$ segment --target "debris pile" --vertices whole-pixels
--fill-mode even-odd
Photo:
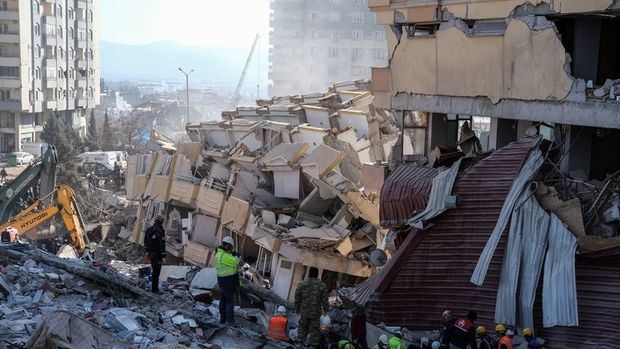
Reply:
[[[390,160],[413,154],[414,141],[413,134],[398,132],[398,126],[401,121],[389,111],[375,108],[367,82],[357,82],[332,86],[326,93],[259,100],[257,106],[240,108],[222,113],[222,121],[187,126],[187,132],[192,142],[173,144],[159,139],[151,143],[152,152],[129,158],[127,173],[127,199],[139,202],[138,216],[128,240],[142,244],[144,231],[157,213],[166,213],[167,255],[200,267],[213,266],[214,250],[224,236],[231,236],[235,239],[238,252],[251,268],[253,281],[262,286],[263,279],[270,280],[276,295],[291,301],[297,283],[304,278],[306,267],[316,267],[324,271],[322,277],[330,289],[353,285],[376,271],[369,263],[369,252],[380,245],[387,232],[379,223],[379,194],[384,174]]]

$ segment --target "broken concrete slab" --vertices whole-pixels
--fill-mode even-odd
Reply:
[[[212,290],[217,288],[217,272],[215,268],[203,268],[195,275],[190,284],[190,289]]]
[[[346,155],[344,151],[339,151],[323,144],[321,144],[302,160],[300,164],[303,172],[313,177],[323,177],[328,173],[335,169],[345,156]]]

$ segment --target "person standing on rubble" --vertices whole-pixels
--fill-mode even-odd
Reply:
[[[269,319],[269,326],[268,330],[267,337],[278,340],[282,341],[289,342],[290,339],[288,335],[288,319],[286,316],[286,308],[283,306],[279,306],[274,316]]]
[[[219,322],[223,324],[235,325],[234,312],[234,301],[240,282],[238,272],[239,259],[234,250],[234,240],[229,236],[223,238],[221,246],[217,248],[215,259],[215,263],[217,272],[218,287],[220,291],[220,299],[219,306],[220,318]]]
[[[319,344],[321,338],[320,323],[320,316],[327,314],[329,307],[327,292],[327,288],[325,284],[318,280],[318,269],[312,266],[309,270],[308,278],[297,287],[295,294],[295,310],[301,317],[299,324],[299,341],[306,344],[309,348],[316,348]]]
[[[456,320],[447,333],[446,340],[444,344],[449,346],[450,349],[465,349],[469,345],[471,349],[477,349],[477,344],[475,332],[476,328],[474,323],[477,319],[477,313],[474,311],[469,311],[467,315]]]
[[[405,345],[402,340],[403,336],[403,335],[401,331],[396,331],[394,335],[389,340],[389,349],[405,349]]]
[[[159,293],[159,278],[161,271],[162,263],[165,262],[166,251],[165,242],[165,230],[163,227],[163,223],[165,218],[163,214],[158,214],[155,218],[155,223],[146,230],[144,238],[144,245],[147,253],[146,258],[147,262],[150,262],[152,270],[152,284],[151,289],[153,293]]]
[[[448,332],[451,328],[458,317],[452,314],[451,310],[446,309],[442,314],[441,321],[441,325],[439,342],[442,343],[441,348],[448,348],[448,345],[446,341],[446,337]]]
[[[476,330],[477,335],[480,340],[479,349],[495,349],[497,348],[497,344],[495,340],[490,336],[487,333],[486,328],[482,326],[478,326]]]
[[[525,328],[523,331],[523,335],[528,345],[527,348],[530,349],[540,349],[544,348],[544,341],[536,339],[536,338],[532,329],[530,328]]]
[[[4,185],[7,181],[8,174],[5,167],[4,166],[0,172],[0,178],[1,184],[3,184]]]

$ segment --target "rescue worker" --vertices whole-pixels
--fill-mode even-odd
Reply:
[[[269,279],[263,279],[263,288],[268,289],[266,290],[271,290],[271,287]]]
[[[150,263],[152,270],[151,290],[154,294],[159,292],[159,279],[162,265],[165,261],[166,254],[165,239],[165,231],[163,227],[164,215],[159,214],[154,219],[155,223],[146,230],[144,238],[144,245],[147,253],[146,257],[146,261]]]
[[[245,263],[242,268],[242,274],[243,278],[249,281],[252,281],[253,277],[253,273],[250,270],[250,265],[246,263]]]
[[[477,318],[477,313],[474,311],[469,311],[467,315],[456,320],[449,330],[446,337],[447,341],[443,343],[448,345],[450,349],[465,349],[469,345],[473,349],[477,349],[477,345],[475,331],[475,322]]]
[[[495,340],[490,336],[487,333],[486,328],[482,326],[478,326],[476,330],[476,332],[480,341],[479,349],[496,349],[497,344]]]
[[[511,337],[505,326],[503,324],[500,324],[496,325],[495,330],[497,334],[498,339],[497,348],[500,349],[513,349],[513,345]]]
[[[220,301],[219,306],[220,318],[219,322],[223,324],[226,323],[230,325],[235,325],[234,314],[234,299],[240,283],[238,275],[238,269],[239,259],[234,252],[234,240],[228,236],[223,238],[221,246],[216,249],[215,263],[217,272],[218,287],[220,291]]]
[[[406,349],[405,345],[402,341],[402,332],[398,331],[389,339],[389,349]]]
[[[299,341],[309,347],[318,347],[321,338],[320,323],[320,317],[328,312],[329,308],[327,289],[326,285],[318,280],[318,269],[312,266],[309,270],[308,278],[301,283],[297,288],[295,292],[295,311],[299,314],[301,318],[299,322]]]
[[[440,337],[439,339],[440,343],[445,343],[447,344],[442,344],[442,347],[447,348],[448,346],[447,341],[446,343],[446,338],[448,331],[452,326],[454,323],[458,318],[452,314],[451,310],[446,309],[442,314],[441,321]]]
[[[1,184],[5,184],[7,181],[8,174],[5,167],[4,166],[0,172],[0,178]]]
[[[337,342],[337,349],[356,349],[356,345],[347,339],[343,339]]]
[[[374,349],[388,349],[389,341],[388,337],[386,334],[382,334],[379,338],[379,342],[372,348]]]
[[[291,340],[288,336],[288,320],[286,316],[286,308],[283,306],[279,306],[274,316],[271,317],[269,321],[269,325],[267,337],[278,340],[288,342]]]
[[[541,343],[541,341],[537,340],[532,329],[530,328],[525,328],[523,331],[523,335],[525,339],[528,344],[528,349],[541,349],[545,346]]]

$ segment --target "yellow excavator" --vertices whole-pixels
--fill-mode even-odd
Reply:
[[[81,218],[75,198],[75,194],[72,188],[66,185],[60,185],[52,192],[43,198],[39,199],[27,208],[6,222],[0,225],[0,230],[3,242],[16,242],[19,235],[23,235],[47,222],[58,215],[61,217],[73,243],[73,244],[81,256],[86,248],[84,225]],[[46,206],[45,202],[49,197],[55,194],[55,202]]]

